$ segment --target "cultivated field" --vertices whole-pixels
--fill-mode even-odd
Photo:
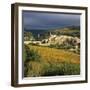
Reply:
[[[26,77],[30,77],[45,76],[54,76],[58,75],[56,76],[61,75],[76,75],[80,74],[80,58],[79,54],[76,54],[72,52],[66,51],[63,49],[58,49],[47,47],[35,45],[27,44],[29,45],[25,45],[24,48],[24,76]]]

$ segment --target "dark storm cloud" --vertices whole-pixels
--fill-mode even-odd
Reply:
[[[22,13],[23,17],[23,23],[25,28],[36,29],[49,29],[58,28],[62,27],[76,25],[74,26],[78,25],[79,27],[80,23],[80,15],[70,14],[65,14],[57,13],[59,14],[55,13],[45,13],[37,12],[27,11],[23,11],[23,15]]]

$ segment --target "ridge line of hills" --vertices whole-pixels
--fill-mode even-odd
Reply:
[[[30,32],[35,39],[38,39],[38,35],[40,38],[40,40],[44,39],[49,37],[50,35],[51,34],[59,36],[60,35],[64,35],[76,37],[80,38],[80,26],[67,26],[63,28],[58,28],[51,30],[52,29],[46,30],[41,30],[43,29],[39,30],[35,29],[37,30],[34,29],[30,30],[31,29],[25,29],[24,27],[24,34]]]

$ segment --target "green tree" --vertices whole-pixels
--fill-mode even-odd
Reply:
[[[30,32],[26,32],[25,30],[24,35],[24,40],[27,41],[31,40],[31,41],[35,39],[33,36],[34,35]]]

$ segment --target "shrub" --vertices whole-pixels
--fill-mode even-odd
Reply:
[[[49,64],[51,63],[37,62],[30,62],[29,65],[28,70],[27,77],[34,77],[38,76],[36,77],[41,76],[57,76],[61,75],[59,76],[66,75],[79,75],[80,73],[80,65],[78,64],[64,63],[66,62],[62,63],[55,63]]]
[[[29,67],[28,63],[31,61],[36,61],[36,62],[40,61],[40,56],[39,56],[37,51],[36,51],[31,48],[29,48],[26,44],[24,47],[24,76],[27,76],[28,71]]]
[[[24,56],[25,54],[24,59],[25,62],[32,61],[36,61],[40,59],[40,56],[37,51],[31,48],[29,48],[26,44],[24,47]]]
[[[56,44],[48,46],[52,48],[62,49],[66,49],[75,48],[75,47],[69,44],[67,45],[63,44],[59,45],[60,44]]]
[[[65,63],[60,63],[54,64],[54,63],[50,65],[49,64],[47,68],[44,68],[45,71],[43,75],[41,76],[50,76],[63,75],[76,75],[80,74],[80,65],[79,64],[75,64],[67,63],[63,62]],[[44,67],[45,67],[45,66],[44,65]]]

